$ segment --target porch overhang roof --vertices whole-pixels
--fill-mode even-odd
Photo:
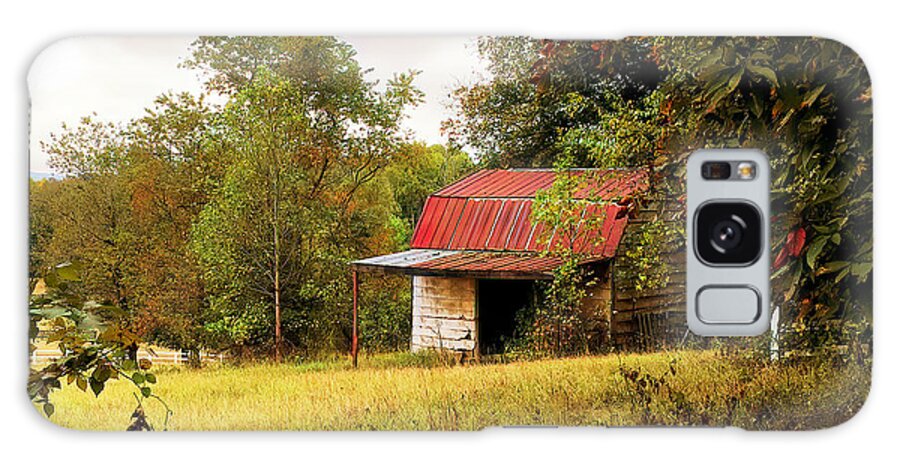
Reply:
[[[544,256],[538,253],[478,251],[462,250],[416,249],[359,260],[350,263],[354,270],[404,274],[409,275],[511,279],[546,280],[552,279],[552,271],[561,264],[560,258]],[[606,260],[602,257],[584,259],[582,265]]]

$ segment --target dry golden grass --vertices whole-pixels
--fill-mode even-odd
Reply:
[[[855,364],[814,362],[768,363],[723,356],[711,351],[684,351],[668,353],[616,355],[464,366],[434,366],[436,359],[400,354],[361,358],[359,370],[351,370],[345,360],[297,365],[258,365],[208,367],[198,370],[169,368],[158,371],[159,384],[154,391],[167,401],[174,413],[168,425],[171,430],[404,430],[456,429],[474,430],[501,425],[543,425],[730,424],[747,428],[805,429],[826,427],[846,421],[860,408],[869,389],[869,368]],[[50,397],[57,407],[52,421],[66,428],[99,430],[125,430],[135,403],[131,388],[123,381],[111,381],[99,398],[70,386]],[[660,390],[641,387],[623,376],[622,367],[666,381]],[[149,400],[146,405],[151,422],[158,428],[162,425],[163,409]],[[676,374],[666,374],[674,357]]]

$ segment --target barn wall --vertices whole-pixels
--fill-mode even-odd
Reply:
[[[610,328],[612,313],[612,282],[610,278],[611,268],[607,262],[591,270],[595,276],[594,285],[587,288],[587,294],[580,304],[586,322],[591,325],[592,348],[601,349],[610,342]]]
[[[425,349],[444,349],[465,352],[475,351],[477,338],[476,315],[476,280],[469,278],[458,278],[413,276],[413,302],[411,350],[415,352]]]
[[[633,273],[635,264],[628,261],[625,250],[634,249],[642,227],[649,222],[659,219],[670,223],[683,222],[683,204],[673,199],[663,198],[649,202],[640,209],[627,225],[614,262],[614,309],[612,319],[613,344],[628,349],[650,349],[673,346],[681,340],[687,327],[685,313],[685,249],[682,237],[674,237],[670,243],[664,245],[663,259],[669,263],[669,283],[663,288],[639,291],[622,276]]]

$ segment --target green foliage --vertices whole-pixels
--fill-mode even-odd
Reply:
[[[136,362],[135,356],[139,337],[121,324],[123,312],[115,305],[84,300],[71,291],[81,280],[82,266],[76,263],[65,263],[49,269],[42,275],[44,291],[32,295],[29,306],[31,351],[35,349],[33,342],[45,332],[46,343],[55,343],[62,355],[42,367],[32,366],[29,374],[28,389],[30,398],[49,418],[56,410],[50,394],[63,388],[63,381],[86,393],[89,387],[94,396],[99,397],[110,380],[122,379],[130,382],[135,388],[134,397],[138,404],[132,414],[133,421],[127,430],[153,430],[142,408],[144,398],[155,399],[167,409],[163,429],[167,426],[171,411],[162,399],[154,394],[151,386],[157,382],[156,375],[150,372],[151,364],[146,358]]]
[[[79,176],[90,176],[117,173],[123,166],[123,156],[124,134],[120,127],[113,123],[100,121],[96,113],[82,118],[77,126],[71,128],[63,123],[59,134],[51,134],[49,142],[41,142],[41,148],[50,155],[49,166],[60,173]]]
[[[529,167],[552,161],[546,156],[555,136],[554,125],[549,123],[552,110],[543,110],[535,90],[528,80],[532,64],[539,56],[540,44],[533,39],[521,37],[481,38],[478,42],[478,50],[482,57],[488,58],[488,68],[492,75],[492,79],[467,87],[460,87],[452,93],[454,107],[457,117],[446,120],[442,128],[456,146],[472,147],[479,162],[487,167]]]
[[[791,316],[788,320],[803,327],[818,326],[836,318],[850,322],[871,319],[872,185],[872,141],[871,84],[863,62],[853,51],[836,42],[823,39],[793,38],[733,38],[725,39],[676,39],[659,50],[665,69],[685,68],[675,73],[682,77],[667,87],[675,108],[683,108],[677,119],[697,124],[690,143],[696,146],[723,145],[761,148],[769,155],[772,168],[773,240],[775,301]]]
[[[649,139],[659,130],[652,123],[652,93],[661,77],[660,70],[647,56],[650,44],[640,41],[604,42],[555,42],[516,37],[479,38],[479,53],[488,62],[489,78],[470,86],[462,86],[454,91],[454,117],[445,122],[445,128],[453,141],[462,146],[472,147],[482,163],[490,167],[550,167],[562,155],[568,156],[576,167],[623,166],[608,158],[610,153],[599,153],[604,144],[638,142],[632,136]],[[653,153],[622,148],[617,155],[623,159],[642,158]],[[623,127],[622,118],[641,122],[649,132]],[[614,140],[599,130],[618,130],[621,138]]]
[[[871,320],[872,186],[871,84],[864,65],[855,53],[837,42],[815,38],[660,38],[594,42],[532,41],[525,39],[482,39],[479,51],[498,71],[484,81],[457,89],[456,116],[447,123],[460,144],[473,146],[490,166],[550,166],[563,159],[578,167],[642,167],[652,175],[648,201],[679,202],[684,190],[683,160],[694,149],[709,147],[753,147],[768,153],[774,175],[772,188],[774,265],[772,281],[776,304],[784,309],[790,329],[812,335],[836,319],[851,324]],[[640,251],[627,250],[648,271],[630,276],[640,287],[665,285],[666,277],[654,263],[655,245],[680,232],[664,225],[651,225],[642,232]]]
[[[385,168],[383,176],[389,183],[399,210],[399,218],[406,223],[410,236],[404,238],[403,243],[408,243],[412,230],[428,195],[474,171],[474,164],[466,153],[459,150],[437,145],[428,146],[423,143],[414,143],[402,146],[401,156]]]
[[[208,105],[203,96],[164,94],[148,107],[145,116],[122,124],[101,123],[95,115],[73,128],[64,127],[44,147],[63,179],[31,183],[31,276],[38,276],[48,264],[76,260],[85,263],[82,282],[70,289],[81,298],[113,302],[125,312],[121,323],[145,341],[195,351],[204,348],[233,349],[240,353],[264,353],[273,347],[277,292],[285,346],[302,352],[344,350],[349,336],[349,281],[345,263],[361,257],[404,248],[425,194],[473,168],[464,153],[410,144],[400,124],[406,108],[421,101],[422,94],[412,85],[416,72],[397,74],[382,87],[367,79],[349,44],[332,37],[205,37],[198,39],[184,65],[202,70],[208,78],[207,89],[226,101],[222,107]],[[408,297],[408,287],[394,285],[377,289],[374,298],[393,307]],[[377,314],[374,332],[384,335],[401,320]],[[381,337],[375,346],[395,346],[398,340]]]
[[[683,222],[677,221],[669,221],[656,217],[630,230],[630,233],[622,245],[620,254],[624,256],[627,266],[616,267],[616,274],[615,278],[628,283],[628,287],[633,289],[640,294],[649,291],[665,288],[669,283],[673,268],[678,263],[673,263],[670,258],[673,252],[677,250],[684,241],[684,229]]]
[[[375,352],[406,351],[409,347],[409,339],[412,329],[412,321],[410,309],[412,304],[411,286],[408,277],[393,275],[380,276],[376,274],[365,274],[361,275],[359,327],[360,346],[366,351]]]
[[[532,223],[544,225],[544,235],[537,238],[544,248],[543,255],[557,258],[560,263],[553,269],[553,281],[542,289],[542,298],[525,321],[519,321],[525,348],[536,353],[551,353],[558,355],[589,352],[599,344],[595,320],[598,316],[589,312],[582,304],[590,287],[596,284],[595,276],[583,265],[586,257],[578,246],[589,240],[590,231],[602,226],[602,218],[585,214],[588,207],[599,202],[595,200],[576,198],[575,193],[585,188],[586,175],[570,170],[562,163],[556,168],[556,181],[547,189],[537,193],[532,210]],[[588,247],[600,244],[589,242]]]
[[[66,176],[59,180],[45,180],[31,185],[30,208],[32,223],[31,275],[36,276],[46,267],[59,262],[76,261],[84,263],[82,283],[71,290],[83,298],[112,301],[127,314],[125,324],[147,341],[196,349],[204,343],[196,321],[202,314],[201,290],[193,257],[186,248],[187,230],[204,199],[203,180],[214,171],[215,165],[202,149],[211,110],[202,99],[185,94],[165,94],[158,98],[143,117],[125,124],[100,126],[90,118],[52,138],[43,148],[51,155],[50,162]]]
[[[365,191],[400,150],[403,137],[399,124],[404,108],[419,101],[421,95],[411,86],[413,74],[396,76],[382,93],[366,82],[349,46],[336,40],[297,38],[274,41],[286,54],[297,53],[290,62],[261,62],[248,82],[237,80],[228,104],[217,120],[217,139],[227,168],[194,226],[192,243],[201,263],[213,320],[206,326],[231,345],[266,345],[265,338],[274,328],[276,356],[280,347],[279,335],[283,327],[289,343],[302,351],[339,348],[343,343],[339,328],[344,322],[348,291],[344,264],[358,254],[362,238],[390,220],[385,210],[373,217]],[[230,81],[236,77],[208,55],[211,41],[200,39],[196,56]],[[217,44],[227,56],[231,39]],[[301,57],[315,58],[301,63]]]

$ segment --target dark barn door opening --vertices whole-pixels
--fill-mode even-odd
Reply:
[[[509,341],[513,336],[516,323],[516,314],[526,308],[532,301],[535,282],[527,280],[493,280],[483,279],[478,281],[478,302],[479,345],[481,353],[486,355],[504,353],[504,343]]]

